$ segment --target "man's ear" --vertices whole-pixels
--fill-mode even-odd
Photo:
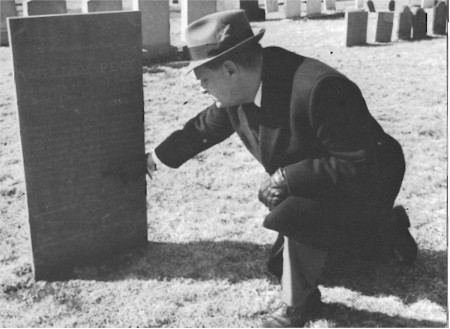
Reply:
[[[223,64],[222,67],[224,75],[230,78],[235,79],[237,78],[237,75],[239,71],[239,67],[237,64],[230,60],[226,60]]]

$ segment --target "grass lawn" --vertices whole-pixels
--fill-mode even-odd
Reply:
[[[261,227],[267,210],[257,201],[257,188],[266,174],[235,136],[196,157],[177,170],[161,168],[154,180],[148,180],[147,190],[149,243],[141,249],[115,255],[112,259],[76,268],[70,280],[53,282],[33,281],[32,277],[24,179],[18,131],[10,48],[1,47],[0,56],[0,327],[256,327],[262,316],[279,305],[279,284],[266,272],[265,259],[276,234]],[[307,324],[311,327],[447,327],[447,38],[434,36],[422,41],[389,43],[347,48],[343,47],[345,27],[343,19],[329,20],[273,20],[253,24],[255,28],[266,28],[266,34],[262,40],[263,46],[276,45],[321,60],[340,70],[359,85],[371,111],[388,133],[398,139],[403,146],[407,163],[407,171],[398,200],[408,210],[412,223],[412,232],[419,244],[420,252],[414,267],[399,266],[393,262],[382,264],[362,260],[351,261],[342,254],[331,261],[321,284],[325,310],[322,316]],[[192,75],[185,75],[185,61],[143,66],[146,144],[149,150],[211,102],[210,97],[199,93],[199,86]]]

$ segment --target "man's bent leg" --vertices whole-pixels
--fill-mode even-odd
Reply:
[[[282,292],[281,293],[281,299],[289,306],[300,308],[304,308],[308,299],[311,294],[317,293],[318,283],[327,260],[327,252],[323,250],[297,242],[289,238],[285,237],[283,256],[283,271],[281,283]]]

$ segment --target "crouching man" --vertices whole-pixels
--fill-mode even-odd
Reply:
[[[254,33],[243,10],[217,12],[189,24],[185,35],[192,62],[189,69],[193,70],[202,87],[217,101],[186,123],[183,129],[174,132],[169,136],[147,156],[147,171],[152,176],[158,162],[175,169],[197,154],[224,140],[236,132],[246,147],[263,166],[270,177],[262,183],[258,194],[260,200],[270,211],[263,224],[267,228],[280,232],[268,262],[269,270],[281,280],[282,299],[286,306],[263,321],[262,327],[300,327],[320,310],[321,300],[318,282],[327,259],[327,249],[347,245],[364,248],[369,240],[377,249],[391,253],[401,262],[411,264],[416,258],[417,246],[408,229],[409,221],[403,207],[393,207],[403,179],[405,165],[402,150],[398,142],[386,133],[369,112],[359,88],[345,76],[324,63],[276,47],[262,48],[258,41],[264,36],[264,30]]]

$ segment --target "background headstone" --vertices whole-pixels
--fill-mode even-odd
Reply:
[[[247,17],[249,21],[264,21],[265,19],[265,10],[261,8],[259,8],[259,4],[258,0],[241,0],[240,3],[240,8],[246,12]]]
[[[369,12],[376,12],[374,2],[372,0],[368,0],[370,1],[367,1],[367,5]]]
[[[358,9],[363,9],[364,7],[364,0],[355,0],[355,8]]]
[[[395,10],[395,4],[396,6],[395,0],[390,0],[388,5],[389,11],[394,12]]]
[[[436,0],[422,0],[421,7],[424,9],[429,8],[433,8],[434,6],[434,1]]]
[[[278,4],[278,0],[265,0],[265,9],[266,13],[278,12],[279,8]]]
[[[84,14],[85,13],[109,11],[122,11],[123,9],[122,4],[122,0],[83,0],[83,4],[82,5]]]
[[[147,243],[145,157],[143,107],[140,12],[119,12],[112,13],[42,16],[9,19],[12,52],[25,177],[35,280],[51,280],[70,275],[72,268],[89,260],[96,260],[115,255],[119,251],[135,247]]]
[[[422,8],[418,7],[413,7],[412,9],[411,7],[412,17],[412,38],[416,40],[425,38],[426,37],[427,25],[427,20],[425,11]]]
[[[329,11],[335,11],[336,9],[336,0],[325,0],[325,9]]]
[[[184,32],[189,24],[194,21],[204,16],[208,15],[217,11],[217,0],[180,0],[181,8],[181,40],[185,41]]]
[[[346,38],[345,45],[348,47],[356,45],[363,45],[367,43],[367,32],[368,16],[368,12],[364,11],[358,11],[348,11],[345,13],[346,27],[347,31],[346,32]]]
[[[177,52],[177,48],[170,46],[170,11],[169,0],[154,0],[150,1],[146,0],[139,0],[137,9],[133,5],[132,10],[140,10],[142,14],[142,45],[146,52],[147,57],[160,59],[169,57],[173,55]]]
[[[306,16],[308,17],[312,17],[317,16],[321,14],[322,4],[321,0],[307,0],[306,3]]]
[[[421,6],[421,1],[423,0],[409,0],[409,4],[411,7],[416,6]]]
[[[412,24],[412,13],[409,6],[403,6],[402,10],[399,15],[398,36],[399,40],[410,40],[411,38]]]
[[[439,35],[443,35],[447,34],[448,22],[448,8],[447,4],[443,1],[440,1],[433,9],[434,17],[433,24],[432,28],[433,34]]]
[[[13,17],[17,16],[17,12],[16,7],[15,0],[0,0],[0,18],[1,16],[0,25],[0,45],[5,46],[9,45],[8,37],[7,18],[8,17]]]
[[[229,10],[240,9],[240,0],[217,0],[217,11],[222,11]]]
[[[284,3],[284,10],[285,18],[290,19],[299,18],[301,14],[301,7],[300,9],[301,4],[301,0],[285,0]]]
[[[394,13],[390,12],[378,12],[377,17],[377,24],[375,37],[375,41],[378,42],[391,42],[391,38],[392,34],[394,18]]]
[[[41,15],[62,14],[67,13],[67,6],[65,0],[26,0],[22,2],[23,6],[23,16]]]

